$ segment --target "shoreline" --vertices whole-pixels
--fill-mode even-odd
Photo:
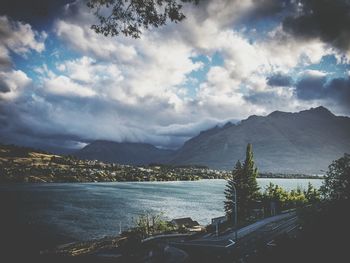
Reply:
[[[136,180],[125,180],[115,181],[111,180],[101,181],[46,181],[42,180],[28,181],[3,181],[5,182],[0,181],[0,185],[4,185],[27,184],[69,184],[83,184],[106,183],[152,183],[181,182],[195,182],[205,180],[227,180],[227,178],[197,178],[199,179],[191,180],[144,180],[140,181]],[[287,177],[279,176],[271,177],[267,177],[263,176],[265,177],[257,177],[257,179],[285,179],[294,180],[292,179],[298,180],[302,179],[309,180],[322,180],[325,178],[322,176],[315,176]]]

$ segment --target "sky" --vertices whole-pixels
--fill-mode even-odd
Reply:
[[[337,115],[350,116],[350,0],[203,0],[197,5],[184,5],[185,20],[176,24],[169,23],[163,27],[144,31],[140,39],[133,39],[122,36],[106,37],[97,34],[89,28],[97,19],[82,0],[35,1],[6,0],[0,2],[0,142],[49,149],[77,149],[94,140],[106,140],[150,143],[163,148],[176,148],[201,131],[230,121],[235,122],[253,115],[266,115],[275,110],[295,112],[323,105]]]

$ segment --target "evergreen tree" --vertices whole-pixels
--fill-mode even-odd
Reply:
[[[245,220],[249,214],[250,209],[254,207],[255,202],[258,198],[259,194],[259,188],[256,179],[258,172],[254,162],[253,150],[252,149],[252,144],[248,143],[246,150],[246,158],[243,164],[242,169],[242,177],[239,182],[237,191],[238,197],[238,211],[239,218]]]
[[[233,209],[233,196],[234,192],[233,183],[236,188],[237,192],[237,204],[238,220],[245,220],[249,213],[249,211],[253,206],[259,195],[259,188],[256,179],[258,172],[256,167],[254,163],[253,151],[252,150],[252,145],[248,143],[247,147],[246,156],[245,162],[242,164],[238,161],[232,173],[232,178],[229,179],[226,186],[225,193],[226,200],[224,205],[226,214],[231,218]]]
[[[233,218],[234,204],[234,195],[235,187],[234,189],[235,186],[237,190],[237,185],[242,177],[242,165],[240,161],[238,160],[233,171],[232,172],[232,177],[227,180],[226,188],[224,194],[225,192],[225,196],[226,200],[224,202],[224,206],[225,212],[229,220]]]
[[[309,181],[307,190],[304,191],[304,195],[308,202],[312,204],[318,202],[320,199],[320,193],[318,189],[314,188],[312,184]]]
[[[244,163],[243,166],[243,170],[244,176],[246,179],[246,184],[247,182],[246,189],[246,194],[247,202],[250,206],[256,200],[259,194],[259,187],[256,179],[258,175],[258,171],[256,165],[255,167],[253,152],[252,148],[252,144],[248,143],[246,153],[246,158]]]

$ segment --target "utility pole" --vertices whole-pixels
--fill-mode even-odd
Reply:
[[[235,235],[235,241],[237,242],[238,237],[237,232],[237,193],[236,188],[234,184],[232,184],[233,186],[234,191],[233,196],[234,212],[234,219]]]

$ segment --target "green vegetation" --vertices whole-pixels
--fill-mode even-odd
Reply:
[[[259,172],[258,177],[259,178],[272,178],[291,179],[322,179],[325,177],[322,175],[318,175],[302,174],[298,174],[280,173],[273,173]]]
[[[309,182],[308,188],[304,190],[298,189],[287,191],[277,185],[270,183],[263,191],[256,195],[251,194],[249,198],[258,202],[254,206],[254,202],[249,203],[243,199],[243,205],[248,204],[247,210],[252,210],[259,208],[264,210],[264,216],[270,216],[285,210],[296,208],[298,216],[299,227],[295,230],[294,234],[285,233],[273,240],[273,246],[267,246],[262,244],[255,252],[254,256],[250,257],[246,262],[269,262],[273,263],[282,262],[343,262],[348,256],[347,239],[350,232],[350,215],[348,212],[350,205],[350,154],[345,154],[341,158],[332,162],[324,178],[323,186],[319,189],[315,189]],[[256,170],[253,165],[250,165],[249,173],[245,174],[244,165],[238,161],[232,173],[232,177],[228,180],[225,192],[226,197],[225,210],[228,215],[232,210],[232,203],[233,185],[236,185],[237,191],[244,194],[249,191],[256,194],[254,184],[249,185],[248,175],[253,180]],[[240,217],[239,225],[243,225],[249,222],[249,213],[241,208],[242,204],[238,201],[239,213],[245,213],[243,217]],[[247,158],[252,163],[252,154],[247,154]]]
[[[231,219],[234,208],[234,186],[237,191],[237,212],[240,225],[246,223],[252,215],[252,210],[259,210],[263,216],[273,215],[282,211],[285,210],[301,207],[318,202],[320,199],[320,192],[309,183],[307,189],[303,191],[299,188],[288,192],[281,187],[270,183],[263,191],[259,191],[256,179],[258,176],[258,170],[254,163],[252,145],[248,143],[246,153],[246,158],[243,164],[238,160],[231,174],[231,176],[227,181],[225,192],[224,208],[227,216]]]
[[[183,20],[185,16],[182,12],[183,3],[192,3],[197,4],[200,0],[150,0],[146,1],[130,0],[89,0],[86,5],[92,10],[99,21],[99,24],[92,25],[91,28],[97,33],[107,36],[115,36],[121,34],[135,38],[139,38],[142,33],[142,29],[148,29],[152,27],[160,27],[165,25],[169,21],[177,23]]]
[[[238,161],[232,173],[232,177],[228,179],[227,186],[225,191],[225,195],[226,199],[224,203],[225,213],[231,218],[234,205],[233,201],[234,189],[235,185],[237,192],[236,194],[237,198],[237,208],[238,216],[240,220],[244,220],[249,214],[250,210],[259,197],[259,188],[256,180],[258,173],[257,169],[254,163],[252,145],[248,143],[246,153],[246,158],[243,165]]]
[[[344,156],[339,159],[334,161],[330,166],[325,178],[324,183],[321,188],[321,192],[326,200],[340,201],[341,200],[350,200],[350,154],[344,154]]]
[[[145,213],[141,215],[134,220],[134,225],[135,225],[132,229],[132,231],[136,233],[143,239],[153,235],[160,234],[169,233],[173,232],[177,230],[174,225],[167,221],[166,220],[164,216],[164,213],[159,213],[145,212]]]
[[[257,261],[251,262],[269,262],[273,263],[282,262],[346,262],[348,257],[348,241],[350,230],[350,215],[349,211],[350,203],[349,192],[350,172],[350,154],[345,154],[341,158],[332,162],[326,175],[322,186],[320,192],[309,186],[304,193],[305,198],[312,204],[298,209],[298,214],[301,231],[293,238],[286,235],[281,237],[275,241],[275,247],[262,249],[256,254]]]
[[[232,217],[233,219],[234,213],[234,208],[235,204],[234,203],[237,196],[236,189],[237,188],[236,184],[238,180],[237,179],[241,177],[240,174],[242,170],[242,166],[240,161],[237,161],[237,162],[233,171],[232,172],[232,176],[228,179],[227,180],[226,188],[224,192],[225,195],[224,208],[226,215],[228,218],[230,222]],[[237,209],[238,211],[238,206]]]
[[[265,190],[261,195],[261,200],[265,208],[269,207],[272,202],[275,204],[276,213],[286,210],[301,207],[308,204],[314,204],[320,200],[320,194],[319,190],[315,188],[309,182],[307,190],[302,191],[299,187],[295,190],[287,191],[281,187],[277,185],[270,183]],[[267,208],[266,214],[272,213]]]

